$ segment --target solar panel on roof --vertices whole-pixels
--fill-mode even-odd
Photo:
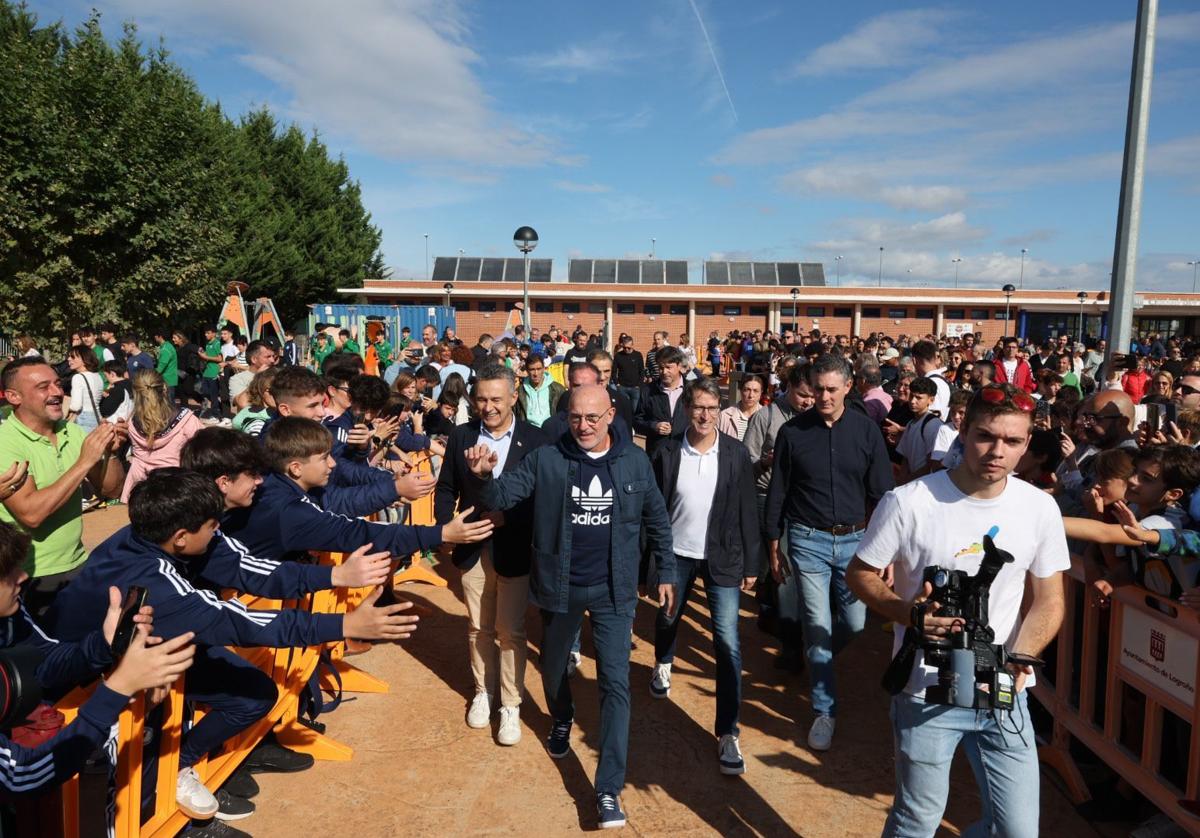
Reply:
[[[478,280],[482,259],[473,257],[461,257],[458,262],[458,268],[456,276],[456,281],[476,281]]]
[[[686,285],[688,282],[688,263],[683,260],[674,260],[665,262],[665,276],[667,284],[681,284]]]
[[[432,274],[432,280],[438,282],[454,281],[457,259],[456,257],[435,257]]]
[[[706,284],[719,285],[729,285],[729,263],[722,261],[710,261],[705,263],[705,280]]]
[[[520,258],[508,258],[504,260],[505,266],[504,281],[509,282],[523,282],[524,278],[524,260]]]
[[[826,282],[823,263],[801,263],[801,268],[804,284],[808,285],[825,286]]]
[[[552,259],[530,259],[529,278],[530,282],[550,282],[552,274]]]
[[[780,286],[786,286],[791,287],[803,285],[800,264],[793,262],[780,262],[776,265],[778,276],[778,282]]]
[[[664,262],[661,260],[644,260],[641,264],[641,280],[643,284],[664,284]]]
[[[751,262],[729,262],[730,280],[730,284],[735,285],[753,285],[752,266]]]
[[[486,258],[482,260],[482,265],[480,275],[480,281],[489,282],[499,282],[503,280],[504,276],[504,260],[499,258]]]
[[[640,280],[640,275],[639,262],[636,260],[630,260],[625,259],[617,261],[617,282],[623,284],[630,283],[637,284]]]
[[[570,259],[568,269],[568,281],[572,283],[592,283],[592,260],[588,259]]]
[[[775,263],[771,262],[755,262],[753,265],[754,285],[776,285],[777,281],[775,267]]]
[[[616,260],[595,260],[593,270],[593,282],[598,283],[616,283]]]

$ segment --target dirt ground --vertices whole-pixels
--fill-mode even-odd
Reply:
[[[350,660],[390,684],[389,694],[356,696],[327,717],[328,735],[355,749],[350,763],[322,762],[301,775],[257,775],[262,790],[255,815],[234,825],[260,838],[294,838],[297,834],[374,836],[567,835],[596,829],[592,780],[596,762],[598,702],[589,631],[584,629],[584,663],[572,683],[578,707],[570,757],[551,761],[542,745],[549,728],[536,660],[541,625],[535,610],[528,613],[530,664],[527,670],[522,742],[508,749],[495,744],[495,730],[469,730],[463,719],[472,690],[466,643],[466,616],[452,567],[448,590],[420,584],[399,589],[402,596],[433,609],[412,639],[399,646],[382,646]],[[892,749],[886,697],[878,683],[889,657],[891,638],[875,619],[838,660],[839,724],[832,751],[818,756],[803,744],[811,718],[804,676],[785,675],[772,667],[776,641],[756,629],[751,598],[744,598],[741,625],[744,673],[741,740],[748,771],[738,778],[719,775],[712,727],[715,711],[713,654],[703,599],[694,596],[681,626],[670,700],[652,700],[647,689],[653,664],[653,609],[642,603],[635,625],[636,647],[630,656],[633,702],[627,784],[622,798],[631,835],[877,836],[886,817],[893,787]],[[1074,810],[1045,771],[1042,776],[1042,834],[1060,836],[1099,835]],[[979,795],[961,753],[955,767],[943,835],[958,835],[979,813]],[[123,507],[86,515],[87,542],[95,543],[124,522]]]

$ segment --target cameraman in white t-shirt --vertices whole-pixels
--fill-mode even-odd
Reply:
[[[940,604],[928,601],[933,588],[924,578],[925,569],[934,565],[975,575],[983,559],[985,535],[1014,559],[1001,567],[990,587],[987,622],[1009,654],[1036,658],[1057,633],[1065,610],[1061,573],[1070,567],[1062,519],[1051,496],[1010,475],[1029,444],[1035,404],[1027,393],[1010,385],[986,385],[969,403],[960,431],[964,457],[957,467],[925,476],[884,495],[846,573],[847,584],[860,599],[900,627],[911,627],[918,612],[924,611],[922,643],[942,641],[962,629],[962,619],[938,616]],[[951,761],[961,741],[975,773],[982,795],[982,834],[1029,836],[1038,835],[1039,772],[1034,734],[1023,688],[1032,682],[1032,667],[1008,662],[1016,695],[1011,711],[925,702],[925,689],[938,683],[937,669],[927,666],[919,648],[906,685],[892,700],[891,712],[896,739],[896,788],[893,806],[884,830],[884,836],[933,836],[940,823],[948,795]],[[894,653],[901,651],[904,632],[896,631]],[[1024,618],[1020,610],[1027,585],[1030,593]],[[889,570],[894,574],[894,590],[884,582]]]

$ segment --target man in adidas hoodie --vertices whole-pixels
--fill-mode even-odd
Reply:
[[[483,482],[479,498],[488,509],[509,510],[532,496],[535,510],[529,597],[541,609],[543,621],[542,668],[543,684],[553,724],[547,747],[553,759],[568,756],[574,708],[566,672],[571,645],[586,612],[590,617],[596,651],[601,706],[600,753],[595,782],[600,827],[622,827],[626,821],[618,798],[624,783],[629,727],[629,639],[637,602],[640,555],[639,540],[644,527],[649,550],[665,580],[676,576],[668,512],[645,453],[632,443],[628,427],[613,421],[614,409],[606,389],[596,384],[573,389],[567,416],[568,431],[553,445],[535,449],[496,479],[490,479],[499,457],[486,445],[476,445],[464,451],[469,467]],[[666,613],[673,613],[674,589],[670,584],[658,585],[659,600]]]

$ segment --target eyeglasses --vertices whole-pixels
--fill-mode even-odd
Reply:
[[[717,415],[720,410],[720,406],[706,406],[692,405],[690,408],[690,412],[698,414],[706,414]]]
[[[1032,413],[1036,407],[1034,399],[1027,393],[1021,390],[1009,393],[1000,384],[989,384],[979,390],[979,396],[985,402],[991,405],[1001,405],[1007,402],[1021,412]]]
[[[1189,396],[1200,392],[1200,389],[1195,388],[1185,384],[1175,384],[1174,389],[1180,391],[1181,395],[1185,396]]]
[[[1121,414],[1098,414],[1093,412],[1091,413],[1080,413],[1078,419],[1085,424],[1095,424],[1113,418]]]
[[[570,425],[577,426],[584,424],[591,426],[595,426],[611,412],[611,409],[601,414],[568,414],[567,420]]]

